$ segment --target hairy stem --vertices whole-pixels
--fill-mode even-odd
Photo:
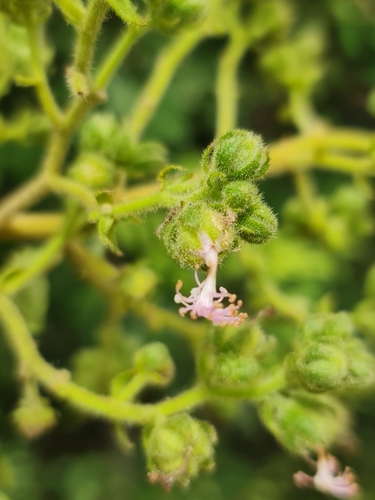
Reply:
[[[74,65],[76,70],[86,76],[88,76],[91,68],[94,53],[95,43],[109,5],[103,0],[90,0],[88,5],[86,14],[84,18],[81,26],[78,32],[78,37],[74,59]]]

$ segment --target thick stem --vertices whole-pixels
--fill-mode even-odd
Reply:
[[[94,53],[95,43],[106,13],[108,9],[108,4],[103,0],[90,0],[87,9],[86,15],[79,30],[79,34],[75,51],[74,64],[76,70],[86,76],[88,76],[91,68]]]
[[[55,100],[49,85],[45,70],[45,67],[43,59],[43,39],[44,35],[43,30],[43,26],[39,24],[32,12],[31,12],[27,19],[27,29],[31,54],[31,61],[35,79],[36,79],[36,90],[41,105],[46,114],[54,125],[58,127],[60,126],[62,118],[61,112]]]
[[[240,63],[247,49],[248,44],[245,36],[240,32],[237,31],[233,33],[227,46],[220,58],[218,72],[216,88],[217,109],[216,128],[216,137],[219,137],[229,131],[234,129],[237,125],[238,115],[238,71]]]
[[[20,213],[8,219],[2,224],[0,226],[0,234],[1,238],[18,239],[44,239],[57,233],[61,227],[63,218],[61,214],[49,212],[50,213]]]
[[[182,61],[186,56],[198,43],[205,35],[203,30],[198,29],[190,31],[184,32],[169,44],[160,54],[156,62],[148,81],[144,87],[142,92],[135,103],[128,124],[128,131],[130,135],[137,139],[141,136],[143,132],[153,115],[156,108],[164,94],[176,70]]]

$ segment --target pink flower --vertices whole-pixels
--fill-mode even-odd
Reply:
[[[189,297],[183,296],[180,291],[183,284],[181,280],[177,281],[176,288],[175,302],[184,306],[179,309],[179,313],[183,316],[189,312],[192,319],[197,319],[197,317],[204,317],[212,321],[214,325],[218,325],[222,326],[229,325],[240,325],[248,315],[245,313],[238,314],[238,310],[242,305],[242,301],[236,301],[236,295],[228,292],[224,287],[221,286],[218,293],[216,289],[216,277],[218,265],[218,256],[219,252],[217,247],[206,234],[200,237],[202,244],[202,248],[200,255],[204,260],[208,268],[207,278],[201,282],[198,277],[198,266],[195,271],[195,279],[198,286],[192,289]],[[224,299],[228,299],[229,305],[225,307],[222,302]]]
[[[359,486],[356,482],[356,476],[349,467],[346,467],[343,472],[340,472],[340,465],[337,459],[323,450],[319,450],[318,457],[316,464],[316,474],[312,477],[299,470],[293,477],[295,485],[301,488],[314,488],[319,491],[339,499],[352,499],[357,498],[360,492]]]

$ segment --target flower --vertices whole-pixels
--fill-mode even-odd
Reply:
[[[198,277],[198,270],[199,266],[196,266],[195,273],[195,279],[198,286],[192,289],[189,297],[183,296],[180,291],[183,284],[181,280],[177,281],[176,288],[175,302],[184,306],[179,309],[179,313],[183,316],[189,312],[192,319],[197,319],[197,317],[204,317],[212,321],[214,325],[233,325],[237,326],[241,324],[247,316],[246,312],[238,314],[238,310],[242,305],[242,301],[236,301],[236,295],[228,292],[224,287],[221,286],[218,293],[216,289],[216,277],[218,265],[219,245],[213,243],[209,236],[204,234],[199,237],[202,244],[202,249],[199,254],[204,260],[208,268],[207,278],[201,282]],[[228,298],[229,305],[224,307],[222,301]]]
[[[339,499],[353,499],[358,497],[360,490],[358,483],[356,483],[356,476],[350,468],[346,467],[343,472],[340,472],[340,465],[337,459],[323,450],[318,451],[318,458],[315,464],[317,470],[315,476],[310,476],[299,470],[293,477],[295,485],[301,488],[314,488],[319,491]]]

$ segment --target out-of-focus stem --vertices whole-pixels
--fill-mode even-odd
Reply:
[[[81,0],[54,0],[54,2],[63,14],[67,22],[71,24],[77,28],[79,27],[85,14],[85,10]]]
[[[57,233],[61,227],[63,219],[62,215],[58,213],[20,213],[13,216],[0,225],[0,238],[19,239],[43,239]]]

